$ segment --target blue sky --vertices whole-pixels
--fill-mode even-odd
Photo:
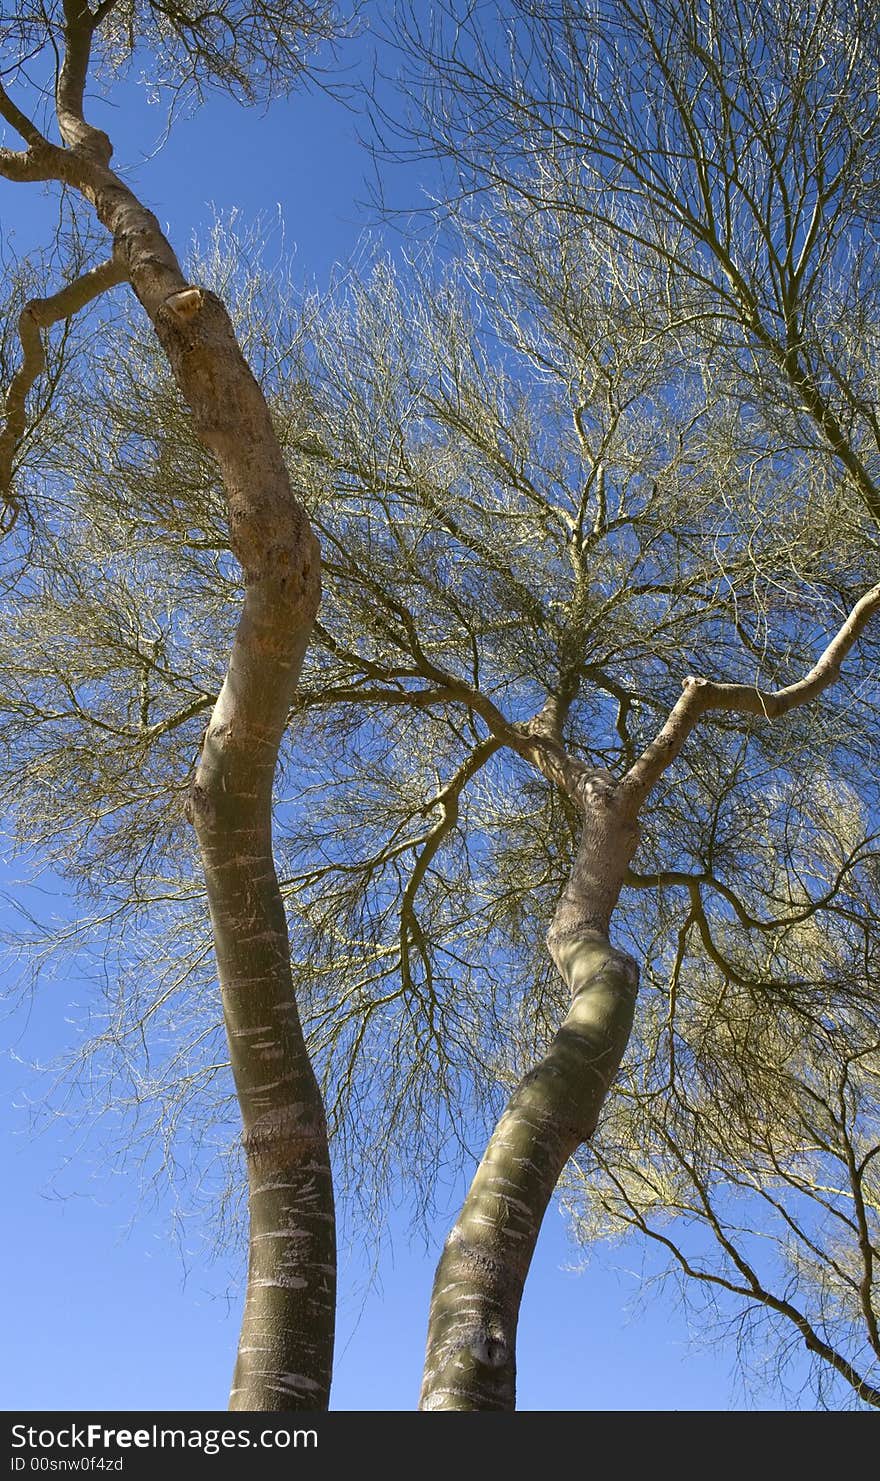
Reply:
[[[225,1405],[237,1337],[241,1271],[207,1259],[199,1230],[186,1231],[182,1250],[172,1238],[169,1204],[142,1199],[134,1174],[116,1174],[101,1160],[98,1146],[55,1119],[37,1139],[29,1134],[26,1101],[44,1095],[44,1082],[27,1067],[62,1047],[71,1030],[72,1003],[88,1000],[89,983],[59,979],[46,983],[38,999],[7,1020],[4,1038],[11,1048],[0,1060],[0,1109],[8,1203],[0,1237],[7,1286],[4,1302],[11,1339],[2,1345],[0,1379],[6,1407],[28,1409],[219,1409]],[[166,146],[144,163],[161,133],[161,117],[132,86],[95,115],[114,136],[120,166],[184,252],[193,232],[208,229],[214,212],[239,207],[245,219],[280,208],[299,280],[326,285],[334,263],[349,260],[367,231],[381,235],[364,202],[369,160],[357,142],[358,120],[339,103],[319,93],[248,113],[227,102],[213,102],[178,124]],[[550,1212],[535,1258],[519,1329],[520,1407],[535,1409],[728,1409],[746,1405],[733,1370],[733,1351],[691,1347],[686,1318],[670,1298],[653,1293],[635,1313],[630,1309],[641,1287],[637,1275],[608,1261],[575,1273],[580,1254],[568,1242],[560,1215]],[[334,1407],[341,1409],[409,1409],[416,1404],[432,1273],[448,1221],[438,1222],[429,1248],[409,1238],[402,1214],[393,1223],[372,1284],[360,1239],[343,1253]],[[39,187],[0,184],[0,223],[23,247],[48,218]],[[420,179],[395,169],[393,185],[398,200],[419,201]],[[15,893],[23,864],[2,862],[0,888]],[[401,250],[401,238],[386,234],[389,250]],[[777,1407],[759,1394],[758,1407]]]

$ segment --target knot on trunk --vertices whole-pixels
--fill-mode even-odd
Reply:
[[[298,1162],[326,1143],[326,1128],[317,1124],[313,1116],[301,1114],[297,1105],[288,1105],[263,1113],[251,1124],[242,1136],[242,1145],[249,1163],[279,1166]]]
[[[611,772],[603,768],[598,768],[591,771],[584,770],[578,778],[576,799],[584,810],[598,806],[614,806],[618,785]]]
[[[480,1332],[471,1342],[469,1346],[469,1352],[477,1363],[490,1369],[497,1369],[503,1367],[508,1360],[508,1348],[505,1340]]]

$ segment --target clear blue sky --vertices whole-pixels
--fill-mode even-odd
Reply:
[[[57,1121],[37,1140],[29,1135],[24,1099],[44,1094],[43,1082],[21,1062],[46,1058],[73,1033],[71,1004],[88,1001],[89,983],[54,980],[30,1007],[5,1023],[3,1037],[12,1050],[0,1059],[0,1108],[7,1212],[0,1234],[8,1337],[0,1350],[0,1391],[9,1409],[219,1409],[225,1405],[237,1337],[241,1273],[207,1261],[196,1229],[185,1240],[186,1260],[171,1238],[168,1206],[144,1206],[134,1176],[112,1174],[95,1161],[96,1151]],[[246,218],[281,207],[301,281],[326,282],[333,264],[349,259],[372,220],[362,205],[369,162],[356,140],[356,119],[338,103],[319,94],[249,114],[223,101],[178,124],[167,146],[128,176],[184,251],[193,231],[208,227],[214,211],[240,207]],[[654,1293],[636,1313],[628,1310],[640,1290],[637,1275],[594,1264],[583,1274],[568,1269],[580,1256],[568,1242],[560,1215],[549,1213],[526,1292],[519,1343],[521,1409],[729,1409],[746,1403],[733,1371],[733,1351],[690,1347],[686,1319],[671,1299]],[[432,1273],[447,1224],[437,1225],[430,1248],[409,1242],[402,1216],[385,1248],[372,1288],[359,1242],[342,1259],[335,1409],[409,1409],[416,1406]],[[115,139],[118,165],[136,166],[160,135],[160,118],[128,87],[100,117]],[[25,245],[45,214],[38,187],[0,184],[0,223]],[[397,199],[419,200],[419,179],[395,171]],[[22,866],[2,863],[0,889],[12,890]],[[758,1407],[778,1407],[763,1394],[755,1396]]]

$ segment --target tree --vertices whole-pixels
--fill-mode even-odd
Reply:
[[[140,44],[164,59],[167,82],[173,89],[218,87],[247,98],[287,88],[302,75],[312,46],[333,33],[329,9],[320,5],[239,1],[207,11],[128,0],[106,0],[92,11],[85,0],[64,0],[64,4],[19,4],[4,31],[0,114],[24,148],[0,148],[0,177],[17,184],[50,181],[95,217],[110,237],[111,255],[45,297],[28,299],[18,318],[21,358],[6,392],[6,417],[0,445],[0,483],[10,516],[32,520],[35,541],[52,539],[51,526],[33,499],[25,512],[12,486],[17,464],[27,449],[27,396],[45,363],[41,334],[122,282],[130,285],[155,331],[202,445],[217,462],[227,499],[230,546],[245,576],[242,613],[219,695],[211,708],[187,802],[201,852],[250,1179],[251,1247],[248,1295],[232,1399],[234,1408],[309,1407],[327,1400],[332,1358],[334,1287],[333,1199],[323,1106],[303,1039],[291,985],[287,931],[272,857],[271,794],[278,749],[319,598],[319,558],[316,542],[290,481],[265,400],[237,342],[221,299],[188,282],[157,221],[113,168],[109,135],[89,121],[84,99],[93,61],[111,74],[125,68]],[[51,96],[59,143],[52,141],[46,119]]]
[[[561,274],[577,283],[565,242],[589,230],[609,254],[632,253],[650,270],[669,315],[664,332],[681,338],[695,331],[711,377],[727,376],[742,417],[765,424],[753,455],[789,458],[807,451],[815,464],[829,466],[864,508],[863,548],[876,547],[878,422],[871,385],[876,376],[877,34],[874,6],[821,4],[795,12],[778,5],[699,5],[685,10],[662,3],[614,3],[586,9],[566,3],[518,5],[438,9],[431,35],[411,24],[403,50],[417,65],[413,86],[428,84],[422,111],[409,126],[417,141],[451,163],[466,231],[507,265],[529,260],[527,234],[550,235]],[[657,736],[620,781],[616,795],[640,793],[638,809],[678,753],[684,728],[716,703],[754,703],[770,719],[821,681],[821,661],[800,687],[788,685],[777,698],[748,701],[712,681],[685,680],[685,691]],[[689,912],[679,929],[673,988],[686,960],[693,930],[727,981],[731,970],[715,946],[702,895],[716,871],[705,850],[699,871],[668,868],[643,884],[680,885],[689,892]],[[863,1266],[853,1288],[859,1292],[870,1351],[878,1352],[873,1299],[876,1224],[866,1205],[860,1172],[850,1191]],[[786,930],[785,918],[762,922],[724,882],[721,896],[747,929]],[[803,543],[816,538],[805,498],[797,531]],[[877,1048],[870,1036],[843,1059],[850,1067]],[[856,1165],[866,1172],[875,1150],[870,1145]],[[786,472],[804,477],[798,462]],[[837,667],[833,643],[826,656]],[[809,898],[798,909],[814,913]]]
[[[379,674],[379,652],[332,637],[339,678],[323,665],[313,709],[355,701],[389,713],[380,750],[398,780],[387,833],[360,856],[338,858],[338,886],[308,905],[312,920],[352,920],[351,936],[376,940],[374,975],[394,973],[421,1005],[424,1047],[438,1021],[434,1082],[449,1084],[527,1065],[561,1004],[539,968],[542,926],[573,891],[565,879],[576,813],[538,795],[516,767],[500,766],[496,742],[528,761],[536,720],[559,700],[567,651],[580,682],[567,704],[567,758],[551,751],[545,769],[582,766],[606,788],[622,771],[642,807],[641,873],[620,862],[628,907],[618,926],[629,954],[645,958],[650,995],[630,1050],[637,1064],[659,1030],[682,1037],[667,1094],[672,1103],[698,1051],[711,1081],[735,1087],[736,1056],[722,1039],[707,1045],[703,1027],[730,976],[741,988],[739,1010],[751,1028],[741,997],[753,998],[780,1033],[819,1012],[876,1054],[876,1018],[866,976],[799,953],[799,973],[785,970],[799,918],[872,920],[863,907],[863,869],[874,848],[861,814],[841,841],[826,798],[864,765],[872,727],[846,693],[769,738],[767,720],[821,681],[822,667],[777,702],[762,688],[763,715],[753,721],[754,630],[774,680],[809,672],[819,603],[861,586],[868,574],[855,505],[852,543],[833,578],[820,539],[795,580],[796,540],[806,502],[821,527],[841,489],[802,455],[790,499],[794,449],[786,449],[776,469],[767,442],[739,449],[741,407],[713,375],[689,377],[697,346],[652,355],[651,290],[640,303],[613,281],[603,253],[578,258],[578,314],[555,252],[542,253],[535,241],[519,277],[493,253],[486,278],[472,282],[480,329],[448,292],[431,306],[426,284],[401,305],[381,278],[360,308],[359,387],[339,385],[340,347],[359,338],[350,323],[333,338],[331,404],[347,406],[343,460],[382,502],[359,506],[367,536],[349,565],[334,551],[330,577],[355,633],[371,621],[399,653],[398,667]],[[487,1270],[512,1305],[482,1317],[492,1339],[508,1341],[526,1260],[500,1272],[496,1251],[506,1237],[520,1249],[537,1233],[545,1195],[513,1182],[518,1169],[555,1181],[568,1149],[560,1131],[556,1162],[517,1146],[508,1164],[490,1147],[511,1208],[496,1216],[482,1204],[465,1236],[499,1241],[457,1291],[471,1321]],[[413,708],[405,753],[423,757],[443,742],[422,712],[456,702],[475,726],[438,767],[433,830],[400,833],[412,762],[399,759],[400,706]],[[703,746],[678,752],[675,783],[663,784],[662,742],[703,689],[730,703]],[[770,960],[749,936],[745,964],[728,944],[733,909],[778,933]],[[689,683],[675,708],[676,669],[701,652],[711,671],[737,675],[742,688]],[[685,1018],[664,943],[679,938],[680,972],[697,969],[700,1012]],[[541,329],[524,322],[524,298],[535,293],[568,300],[550,327],[541,301]],[[496,1370],[470,1331],[480,1407]],[[559,1093],[567,1136],[586,1140],[586,1120],[570,1126],[578,1096],[570,1085]],[[564,1078],[555,1056],[575,1038],[568,1023],[539,1068]],[[373,731],[351,786],[361,795],[377,743]],[[542,1078],[529,1070],[523,1083],[533,1123]],[[649,763],[658,767],[649,807],[636,789]],[[688,892],[684,916],[669,911],[668,891],[683,883]],[[600,897],[616,881],[606,860],[593,865]],[[497,305],[490,364],[482,348],[490,304]],[[574,880],[590,856],[589,802]],[[765,1119],[774,1103],[765,1077],[753,1085]],[[625,977],[615,1005],[626,1027],[630,1006]],[[394,882],[405,842],[414,851],[411,869]],[[597,375],[594,347],[616,347]],[[835,736],[837,780],[828,773],[829,736]],[[849,628],[845,623],[826,656],[832,665]],[[653,1097],[665,1068],[654,1049]],[[346,816],[339,780],[331,816]],[[464,809],[479,766],[484,785]],[[875,587],[858,614],[876,609]],[[605,1092],[600,1074],[583,1091]],[[641,1153],[637,1122],[629,1156]],[[400,437],[410,407],[411,441]],[[396,606],[385,597],[394,571]]]
[[[329,304],[300,304],[291,323],[267,283],[223,290],[258,357],[280,444],[322,544],[324,595],[292,713],[297,735],[275,837],[282,894],[293,922],[292,978],[344,1161],[380,1185],[403,1167],[427,1199],[438,1164],[469,1156],[488,1116],[501,1114],[437,1273],[422,1404],[427,1408],[510,1408],[514,1402],[516,1317],[534,1242],[555,1183],[611,1096],[588,1169],[592,1213],[620,1222],[713,1200],[734,1173],[772,1155],[803,1185],[818,1139],[855,1158],[863,1214],[841,1226],[847,1254],[811,1251],[826,1284],[821,1326],[788,1300],[857,1399],[877,1403],[877,1383],[840,1319],[854,1291],[872,1332],[871,1083],[879,1036],[872,992],[876,793],[873,769],[876,535],[861,469],[869,471],[870,247],[859,210],[874,177],[867,145],[827,208],[806,255],[828,270],[808,280],[817,314],[846,301],[859,332],[825,336],[836,372],[820,388],[855,449],[848,459],[781,359],[730,308],[726,276],[705,271],[706,252],[614,177],[591,193],[606,156],[559,129],[542,153],[541,99],[602,100],[575,69],[593,57],[567,8],[514,7],[513,55],[533,64],[534,95],[477,50],[494,31],[460,32],[456,54],[433,36],[428,61],[462,90],[431,115],[455,128],[457,99],[485,128],[486,150],[466,131],[442,139],[487,193],[461,221],[463,254],[446,274],[411,263],[403,281],[384,264]],[[93,748],[95,767],[53,803],[53,827],[83,840],[75,867],[128,924],[165,901],[179,939],[192,895],[163,778],[181,767],[206,694],[228,586],[215,471],[185,434],[166,363],[141,333],[117,359],[132,369],[123,385],[87,380],[79,395],[106,432],[123,476],[108,487],[107,463],[86,438],[64,447],[65,539],[36,549],[15,613],[23,663],[4,705],[11,758],[4,795],[30,814],[41,776],[63,777],[71,745]],[[103,1052],[158,1104],[215,1065],[215,1020],[194,951],[171,971],[153,970],[145,948],[117,1003]],[[190,1054],[172,1054],[148,1082],[137,1062],[140,1029],[158,1036],[185,986]],[[165,582],[175,612],[205,615],[196,641],[188,615],[148,631],[125,593],[150,578]],[[841,1125],[833,1085],[843,1084],[845,1136],[802,1114],[818,1086]],[[129,818],[118,813],[133,747],[147,779]],[[589,42],[636,65],[624,19]],[[122,519],[130,556],[109,570],[105,554]],[[656,138],[643,151],[659,168],[682,158]],[[771,176],[792,193],[807,153]],[[679,20],[654,12],[658,36],[681,43]],[[95,532],[73,552],[85,500]],[[58,580],[77,581],[76,601],[57,602]],[[644,88],[663,119],[670,95]]]

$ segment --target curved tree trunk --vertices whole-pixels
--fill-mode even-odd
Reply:
[[[272,787],[281,741],[320,596],[320,555],[306,513],[294,495],[264,397],[238,346],[229,316],[217,296],[187,282],[158,222],[109,167],[110,143],[80,120],[71,125],[67,150],[50,149],[60,177],[87,196],[113,239],[115,256],[152,321],[203,444],[217,460],[228,499],[230,544],[244,572],[245,599],[225,678],[203,742],[187,808],[197,834],[207,884],[230,1055],[242,1116],[250,1195],[250,1260],[243,1327],[230,1404],[238,1410],[325,1409],[329,1401],[335,1320],[335,1217],[324,1106],[305,1046],[293,991],[286,920],[272,856]]]
[[[227,674],[205,736],[189,804],[204,863],[231,1059],[242,1118],[248,1167],[250,1224],[249,1269],[243,1326],[230,1403],[237,1410],[325,1409],[329,1399],[335,1313],[335,1223],[325,1112],[302,1035],[291,978],[286,920],[272,857],[271,800],[277,753],[308,627],[300,622],[298,641],[290,642],[291,616],[281,581],[270,577],[249,587]]]
[[[517,1324],[523,1288],[546,1208],[567,1159],[591,1135],[630,1036],[638,983],[638,967],[631,957],[613,947],[608,938],[609,923],[636,840],[635,826],[618,789],[606,778],[596,774],[577,790],[584,810],[584,828],[573,870],[548,934],[548,947],[572,994],[571,1007],[543,1059],[520,1081],[495,1129],[439,1263],[432,1294],[427,1351],[420,1405],[423,1410],[512,1410],[515,1406]]]

